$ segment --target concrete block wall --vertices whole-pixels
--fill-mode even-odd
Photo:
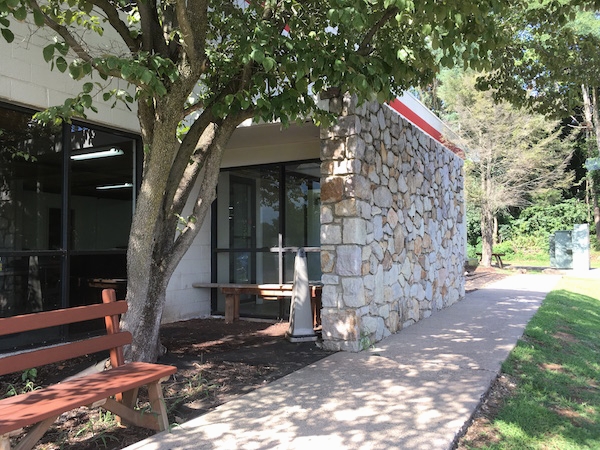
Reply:
[[[0,100],[37,109],[41,109],[62,104],[64,100],[81,91],[82,84],[90,80],[73,81],[67,73],[61,73],[57,69],[51,70],[50,63],[46,63],[42,55],[42,49],[52,41],[52,36],[48,30],[34,27],[12,20],[11,29],[15,34],[15,42],[8,44],[0,38],[0,58],[2,62],[0,66]],[[87,113],[89,121],[116,129],[132,132],[139,132],[139,126],[137,118],[135,105],[131,105],[132,111],[128,110],[124,105],[118,104],[115,108],[111,108],[111,104],[104,102],[100,93],[94,101],[99,110],[97,114],[91,111]],[[122,81],[114,81],[109,87],[127,89],[127,84]],[[103,82],[97,75],[92,81]],[[93,42],[94,36],[90,34],[88,43]]]
[[[324,345],[327,349],[358,351],[464,298],[464,220],[463,163],[461,159],[388,107],[374,102],[357,107],[355,98],[330,98],[329,110],[342,116],[333,128],[322,130],[321,231],[321,261],[323,288],[322,320]]]

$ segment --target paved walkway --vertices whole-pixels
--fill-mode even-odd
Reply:
[[[190,449],[233,450],[238,449],[308,449],[312,450],[373,449],[447,449],[451,447],[456,435],[469,419],[500,369],[501,364],[522,334],[525,326],[560,277],[560,275],[515,275],[468,294],[465,300],[387,338],[369,351],[358,353],[338,353],[217,408],[213,411],[173,429],[171,433],[161,433],[128,448],[149,450]]]

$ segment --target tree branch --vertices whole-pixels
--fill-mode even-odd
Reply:
[[[367,33],[363,39],[358,49],[357,48],[357,53],[362,56],[367,56],[372,52],[371,44],[374,37],[377,32],[393,17],[398,13],[399,9],[397,7],[393,7],[386,10],[383,15],[380,19]]]
[[[177,19],[178,23],[184,43],[184,50],[187,55],[190,62],[194,66],[199,65],[201,66],[205,64],[205,56],[204,45],[208,26],[207,22],[208,6],[207,0],[176,0],[175,6]]]
[[[30,5],[33,10],[36,10],[43,15],[45,24],[49,26],[53,30],[60,36],[62,37],[66,44],[68,44],[70,49],[74,51],[80,59],[93,64],[93,58],[69,30],[68,28],[57,23],[49,16],[42,11],[36,0],[29,0]]]
[[[146,0],[138,3],[140,15],[142,32],[143,50],[152,53],[153,51],[164,57],[169,57],[168,47],[165,41],[163,31],[161,28],[156,8],[157,8],[155,0]]]
[[[225,118],[222,124],[216,126],[214,138],[206,150],[207,156],[203,167],[204,175],[202,179],[198,196],[191,215],[198,220],[188,222],[173,244],[171,254],[176,255],[183,249],[187,249],[197,234],[216,196],[216,189],[222,157],[227,142],[239,123],[249,116],[250,111],[244,111],[239,115],[233,115]],[[173,264],[178,262],[170,260],[166,262],[169,266],[168,270],[174,270]]]
[[[140,38],[133,38],[130,33],[130,29],[120,18],[118,10],[107,0],[90,0],[92,4],[99,8],[104,12],[109,23],[112,27],[121,37],[131,52],[134,53],[138,51],[142,42]]]
[[[96,70],[100,73],[117,78],[122,78],[120,71],[114,70],[107,70],[104,68],[97,65],[92,55],[84,48],[79,40],[71,33],[67,27],[59,24],[41,10],[36,0],[28,0],[30,5],[33,10],[37,10],[44,18],[44,23],[47,25],[58,34],[75,54],[82,60],[90,64]]]

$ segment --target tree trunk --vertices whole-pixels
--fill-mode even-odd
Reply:
[[[160,249],[165,247],[163,239],[175,240],[175,236],[163,236],[162,232],[165,220],[170,220],[164,216],[165,211],[163,203],[172,158],[178,147],[174,131],[170,133],[166,124],[157,124],[151,146],[152,164],[147,165],[137,199],[135,212],[132,223],[127,256],[128,281],[127,298],[129,308],[122,320],[122,327],[133,334],[133,344],[125,350],[127,360],[154,362],[159,357],[159,330],[166,297],[166,288],[171,274],[166,271],[164,263],[169,256],[161,254]]]
[[[176,134],[179,118],[168,114],[160,115],[162,111],[178,111],[165,101],[165,105],[159,105],[153,115],[161,119],[152,121],[152,131],[141,135],[151,140],[143,143],[151,150],[146,152],[143,179],[137,199],[130,235],[127,257],[128,283],[127,298],[129,309],[122,319],[122,327],[133,334],[133,344],[124,350],[127,360],[153,362],[160,356],[161,350],[159,331],[166,298],[166,289],[172,274],[198,232],[216,195],[216,187],[224,147],[240,120],[234,117],[203,124],[204,129],[191,130],[182,144],[177,140]],[[177,229],[187,204],[192,210],[190,219],[182,230]],[[201,186],[195,201],[186,201],[196,182]],[[195,164],[202,169],[192,170],[190,161],[197,157]],[[194,141],[189,148],[182,147],[189,144],[187,137]],[[147,164],[147,158],[152,158],[152,164]],[[144,120],[140,116],[140,121],[144,127]]]
[[[496,216],[494,216],[493,219],[493,246],[497,245],[498,243],[498,229],[499,225],[498,224],[498,220]]]
[[[582,85],[582,93],[584,106],[583,110],[586,123],[586,129],[589,146],[589,157],[595,156],[600,158],[600,120],[597,88],[593,87],[590,89],[588,86]],[[591,196],[593,200],[593,213],[596,237],[597,241],[600,242],[600,220],[599,191],[599,187],[595,181],[592,173],[588,173],[589,184]],[[595,151],[593,151],[592,141],[595,139]]]
[[[492,211],[484,204],[481,209],[481,224],[482,246],[482,250],[481,265],[485,267],[491,267],[493,244],[493,223],[494,217]]]
[[[482,160],[481,181],[482,200],[481,203],[481,224],[482,250],[481,265],[485,267],[491,267],[492,253],[494,238],[494,215],[491,203],[492,195],[492,164],[493,158],[491,146],[487,145],[487,153]]]

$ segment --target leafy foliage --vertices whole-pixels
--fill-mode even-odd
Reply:
[[[589,206],[583,202],[576,199],[570,199],[554,205],[534,205],[524,209],[516,220],[512,223],[513,235],[533,235],[540,234],[546,237],[552,233],[559,230],[571,230],[575,224],[587,223],[590,215]]]
[[[581,85],[596,86],[600,77],[600,56],[597,50],[600,45],[600,21],[596,12],[579,10],[576,15],[571,13],[572,20],[556,20],[548,13],[540,14],[540,3],[532,1],[528,7],[511,9],[506,19],[507,26],[503,31],[510,34],[509,44],[502,52],[494,51],[493,57],[495,69],[481,78],[479,86],[487,88],[494,87],[495,99],[504,99],[544,114],[552,114],[558,117],[571,116],[577,107],[582,105]]]

